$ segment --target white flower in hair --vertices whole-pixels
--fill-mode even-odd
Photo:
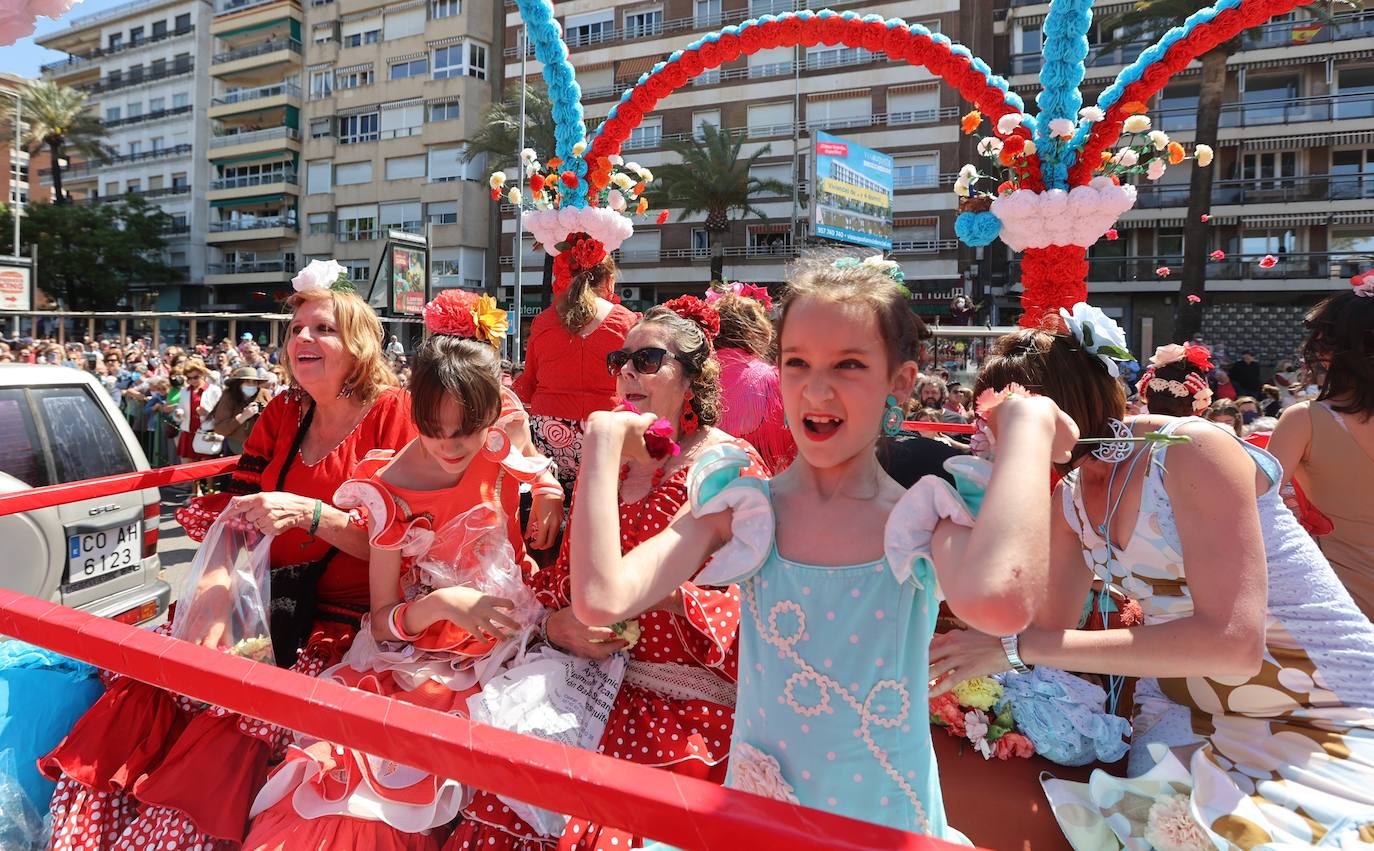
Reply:
[[[884,258],[880,253],[864,258],[862,265],[874,268],[885,274],[891,274],[892,270],[900,270],[900,265],[898,262]]]
[[[1102,361],[1111,376],[1119,377],[1118,363],[1132,360],[1132,356],[1128,349],[1125,334],[1119,325],[1101,310],[1084,302],[1074,304],[1071,312],[1060,307],[1059,312],[1067,327],[1085,349]]]
[[[313,260],[292,279],[293,289],[297,292],[321,289],[329,289],[334,286],[345,271],[345,267],[333,259],[325,260]]]

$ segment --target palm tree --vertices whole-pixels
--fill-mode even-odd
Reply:
[[[1175,308],[1174,339],[1180,342],[1191,339],[1201,328],[1202,318],[1201,297],[1204,291],[1207,259],[1210,252],[1210,229],[1201,217],[1210,210],[1215,169],[1195,167],[1191,169],[1188,209],[1184,224],[1183,263],[1178,301]],[[1213,4],[1209,0],[1139,0],[1133,8],[1103,21],[1103,32],[1120,32],[1100,48],[1105,51],[1145,41],[1183,23],[1191,15]],[[1195,127],[1195,144],[1207,144],[1216,150],[1228,59],[1241,48],[1241,36],[1236,36],[1200,56],[1201,68]],[[1331,1],[1300,7],[1316,20],[1329,22]],[[1189,296],[1198,296],[1197,302],[1190,301]]]
[[[481,130],[473,137],[463,155],[464,162],[469,162],[483,154],[490,169],[520,169],[520,102],[523,95],[525,102],[525,147],[533,149],[542,157],[554,157],[556,144],[556,124],[552,115],[552,102],[543,83],[515,84],[512,100],[491,103],[484,112]],[[551,292],[552,257],[545,252],[543,268],[543,286],[541,298],[546,307]],[[499,217],[492,217],[492,244],[499,244],[501,239]],[[519,264],[521,259],[517,241],[512,262]]]
[[[754,199],[763,195],[788,195],[792,189],[777,179],[752,177],[751,168],[771,151],[771,145],[765,145],[746,158],[739,157],[745,134],[720,131],[716,126],[703,121],[699,134],[688,140],[668,143],[665,147],[681,158],[681,162],[661,165],[656,170],[666,189],[667,206],[682,207],[677,221],[702,213],[706,215],[704,225],[710,244],[712,281],[724,281],[723,236],[728,233],[732,213],[767,218],[754,204]]]
[[[71,153],[89,160],[108,162],[114,153],[103,141],[106,132],[101,119],[86,110],[87,93],[48,81],[35,81],[26,88],[23,101],[23,118],[27,121],[26,146],[32,153],[46,146],[50,154],[55,204],[66,204],[68,200],[63,192],[62,175],[62,160]]]

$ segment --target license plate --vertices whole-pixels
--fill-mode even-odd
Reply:
[[[69,551],[68,584],[80,582],[135,566],[140,563],[143,544],[141,520],[102,530],[69,536]]]

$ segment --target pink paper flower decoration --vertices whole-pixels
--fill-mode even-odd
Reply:
[[[1187,298],[1188,303],[1192,304],[1196,304],[1200,303],[1202,299],[1196,295],[1188,295]]]
[[[1266,254],[1259,262],[1259,267],[1267,269],[1272,268],[1278,264],[1278,260],[1272,255]]]
[[[1171,276],[1171,269],[1167,265],[1156,268],[1155,273],[1157,277],[1164,278]]]
[[[1224,251],[1220,250],[1216,250],[1210,253],[1209,258],[1214,261],[1220,261],[1224,260],[1226,256]]]

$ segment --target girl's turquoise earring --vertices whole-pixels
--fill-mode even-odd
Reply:
[[[895,436],[901,432],[904,419],[903,409],[898,405],[898,401],[895,395],[888,395],[885,401],[886,405],[883,418],[883,433],[890,437]]]

